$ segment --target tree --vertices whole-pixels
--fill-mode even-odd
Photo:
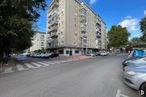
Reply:
[[[44,0],[0,0],[0,49],[0,63],[3,59],[4,52],[6,54],[13,50],[16,51],[21,51],[26,49],[30,47],[31,45],[31,39],[33,35],[34,30],[32,25],[37,21],[40,15],[39,12],[41,10],[45,10],[46,5],[46,1]]]
[[[130,40],[130,45],[133,47],[139,47],[142,41],[141,38],[137,37],[135,37]]]
[[[142,20],[141,18],[140,25],[141,32],[143,32],[142,38],[141,36],[142,41],[146,41],[146,18],[145,16]]]
[[[146,34],[146,17],[144,17],[140,22],[140,27],[142,33],[143,31],[143,34]]]
[[[126,28],[123,28],[120,26],[119,25],[117,26],[114,25],[114,27],[113,25],[108,33],[109,41],[109,46],[116,47],[124,46],[127,45],[128,41],[128,38],[130,34],[129,33]]]

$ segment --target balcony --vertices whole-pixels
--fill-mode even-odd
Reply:
[[[48,21],[48,27],[55,26],[56,25],[57,27],[58,23],[58,20],[53,20],[55,21],[51,21],[50,24]]]
[[[58,38],[58,36],[56,32],[52,32],[50,35],[52,39]]]
[[[86,27],[81,27],[81,32],[86,32]]]
[[[96,38],[101,38],[101,33],[97,32],[96,34]]]
[[[87,35],[86,34],[82,34],[83,39],[86,39],[87,37]]]
[[[85,20],[87,19],[82,19],[81,18],[80,23],[85,23],[85,25],[87,21]]]
[[[57,32],[58,28],[58,26],[54,26],[52,27],[50,28],[49,26],[48,29],[49,27],[48,33],[54,32]]]
[[[55,0],[52,5],[52,9],[56,8],[57,7],[58,9],[59,5],[59,0]]]
[[[58,20],[59,16],[58,13],[54,13],[49,16],[48,17],[48,21],[57,20]]]
[[[55,13],[58,13],[58,8],[51,10],[48,14],[48,16],[50,16]]]
[[[53,40],[49,43],[49,45],[50,43],[49,48],[54,48],[58,47],[58,39],[51,39]]]

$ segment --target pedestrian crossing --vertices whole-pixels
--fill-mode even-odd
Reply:
[[[34,69],[42,67],[47,67],[54,64],[58,64],[68,62],[70,61],[68,60],[69,61],[65,60],[65,61],[61,60],[62,61],[48,61],[36,62],[32,62],[20,64],[15,65],[17,66],[7,67],[3,68],[2,74],[3,73],[4,74],[9,73],[21,71],[32,69]]]
[[[4,72],[6,73],[10,73],[13,72],[12,67],[7,67],[9,68],[5,68]]]
[[[16,65],[18,71],[19,71],[28,70],[21,65],[21,64],[17,64],[19,65]]]
[[[36,67],[30,64],[26,63],[25,65],[29,68],[32,68],[30,69],[35,68],[36,68]]]

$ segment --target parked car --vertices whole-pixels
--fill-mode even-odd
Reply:
[[[88,53],[85,55],[90,56],[92,56],[93,57],[98,55],[95,53]]]
[[[140,57],[144,57],[146,54],[146,50],[134,49],[136,50],[134,50],[129,54],[128,58]]]
[[[27,55],[22,54],[19,54],[14,56],[18,61],[23,61],[27,60]]]
[[[144,50],[133,50],[129,55],[127,59],[122,63],[123,67],[124,67],[130,64],[135,63],[143,63],[141,62],[146,63],[146,58],[145,54],[146,56],[146,51]]]
[[[122,63],[123,67],[124,69],[124,67],[130,65],[130,64],[134,64],[138,63],[136,64],[141,63],[146,63],[146,57],[132,57],[134,58],[129,58],[127,59]]]
[[[139,64],[135,64],[131,65],[125,67],[123,73],[123,79],[124,83],[131,87],[132,88],[138,90],[143,97],[146,97],[146,64],[140,63]]]
[[[58,57],[59,55],[60,54],[53,52],[55,53],[51,53],[50,58]]]
[[[104,51],[100,51],[99,55],[102,56],[107,56],[109,53],[110,52]]]
[[[52,54],[53,53],[33,53],[29,55],[32,57],[37,58],[51,58]]]

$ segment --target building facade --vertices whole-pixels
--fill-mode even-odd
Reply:
[[[99,15],[95,14],[93,10],[84,2],[83,2],[80,0],[52,0],[52,1],[47,11],[47,33],[49,34],[49,38],[47,42],[47,48],[51,50],[55,50],[61,54],[66,55],[77,55],[84,54],[92,52],[95,52],[101,49],[106,49],[107,47],[106,39],[107,35],[106,30],[106,25]]]
[[[43,32],[35,32],[35,33],[32,39],[32,45],[29,49],[30,52],[37,50],[40,50],[48,48],[47,47],[47,40],[48,34],[47,34]]]

